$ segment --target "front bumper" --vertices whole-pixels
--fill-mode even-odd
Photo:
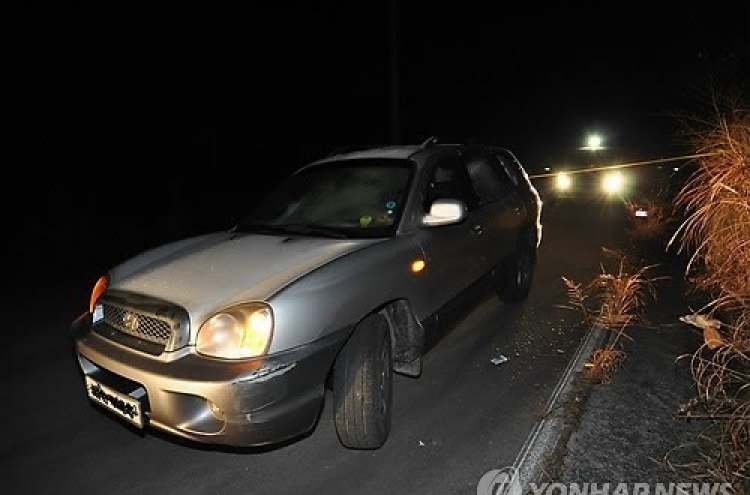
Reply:
[[[344,330],[312,343],[275,355],[244,361],[219,360],[198,355],[189,347],[157,357],[125,347],[89,330],[91,319],[88,313],[78,318],[72,328],[80,367],[84,374],[111,388],[141,401],[147,425],[197,442],[236,446],[256,446],[279,442],[310,431],[315,425],[323,402],[327,375],[346,334]]]

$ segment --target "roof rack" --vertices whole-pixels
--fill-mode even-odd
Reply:
[[[437,144],[438,140],[437,136],[432,136],[428,138],[423,142],[419,145],[423,148],[426,148],[433,145]]]

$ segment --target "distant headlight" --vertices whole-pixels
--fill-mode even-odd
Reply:
[[[218,358],[235,359],[250,358],[260,356],[266,353],[269,347],[273,333],[274,323],[273,314],[269,306],[259,303],[249,303],[227,309],[212,316],[200,328],[197,336],[196,349],[201,354]]]
[[[559,191],[566,191],[570,189],[572,185],[572,181],[571,177],[567,174],[563,172],[558,172],[555,177],[555,188]]]
[[[617,171],[612,171],[604,174],[602,181],[602,188],[605,193],[611,194],[615,194],[623,192],[625,184],[625,179],[621,172]]]

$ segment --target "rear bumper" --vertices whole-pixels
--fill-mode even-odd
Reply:
[[[236,361],[213,359],[198,355],[191,347],[156,357],[117,344],[89,330],[91,318],[84,314],[73,325],[76,351],[81,369],[84,374],[124,394],[139,398],[148,426],[197,442],[236,446],[255,446],[279,442],[310,431],[315,425],[324,399],[326,376],[347,332],[342,331],[320,340],[285,352],[252,360]]]

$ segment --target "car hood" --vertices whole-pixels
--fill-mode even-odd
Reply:
[[[361,248],[382,241],[375,239],[339,239],[251,234],[234,235],[227,232],[204,235],[175,242],[150,250],[119,265],[110,272],[111,288],[147,295],[181,305],[191,313],[216,310],[220,306],[251,300],[264,300],[305,274],[337,258]]]

